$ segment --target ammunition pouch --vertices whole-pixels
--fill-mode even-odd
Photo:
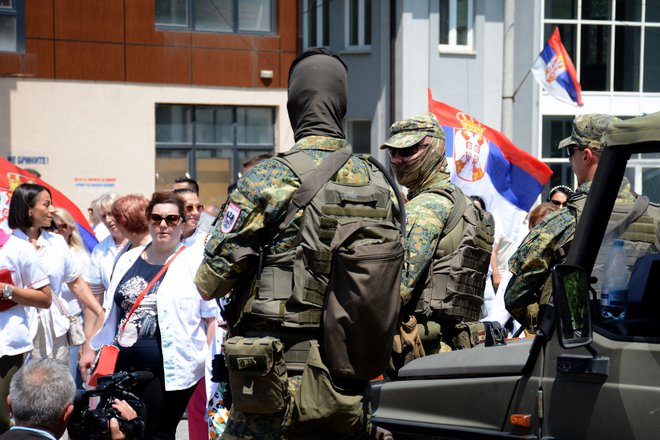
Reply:
[[[233,404],[237,411],[248,414],[273,414],[284,410],[288,402],[288,376],[283,354],[284,350],[283,345],[278,339],[272,337],[256,338],[248,338],[237,336],[227,340],[224,345],[224,350],[229,372],[229,380],[233,400]]]

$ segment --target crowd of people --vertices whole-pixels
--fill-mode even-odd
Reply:
[[[49,189],[38,184],[22,183],[12,194],[8,219],[13,235],[0,234],[0,433],[9,430],[11,412],[15,426],[0,438],[61,438],[71,415],[74,390],[86,386],[100,349],[109,344],[119,348],[115,371],[151,373],[134,386],[133,392],[144,404],[145,439],[174,439],[177,427],[187,407],[191,439],[306,438],[389,438],[387,432],[369,424],[369,378],[337,375],[323,354],[324,337],[324,294],[331,284],[333,232],[342,221],[376,215],[396,226],[402,199],[396,197],[397,185],[387,185],[384,173],[362,157],[348,154],[326,178],[317,177],[315,192],[302,204],[296,191],[302,186],[308,191],[312,177],[347,148],[343,125],[347,104],[346,67],[338,56],[324,49],[313,49],[296,58],[290,69],[287,106],[296,144],[284,157],[261,156],[246,163],[244,173],[233,186],[222,209],[210,216],[199,196],[199,184],[190,178],[177,178],[170,191],[154,193],[149,199],[140,194],[103,194],[92,203],[88,216],[99,242],[91,251],[85,247],[71,213],[52,205]],[[519,327],[533,337],[550,296],[549,270],[564,257],[603,149],[603,136],[611,115],[576,116],[571,136],[558,145],[567,152],[580,187],[557,186],[528,215],[529,234],[520,245],[495,238],[493,219],[481,197],[468,198],[451,180],[447,165],[445,132],[430,112],[393,123],[383,145],[397,184],[406,189],[401,275],[393,278],[401,310],[393,332],[396,358],[381,371],[396,379],[396,369],[420,356],[472,347],[483,342],[484,321],[497,321],[512,333]],[[52,396],[30,411],[27,403],[40,389]],[[128,420],[139,415],[122,400],[115,407]],[[636,198],[625,181],[618,196],[622,204]],[[318,190],[334,205],[330,208],[313,204]],[[113,438],[125,438],[115,419],[108,424]],[[384,193],[368,192],[378,181],[387,187]],[[368,230],[368,240],[385,239],[374,229]],[[82,340],[73,343],[76,326],[81,326]],[[256,399],[269,403],[260,408],[249,404]],[[511,253],[510,266],[500,264]],[[235,351],[222,353],[224,343]]]

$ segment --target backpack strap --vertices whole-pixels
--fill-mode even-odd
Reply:
[[[383,174],[393,190],[395,194],[399,208],[399,216],[400,226],[405,248],[406,234],[406,225],[405,206],[405,202],[398,186],[386,168],[377,160],[373,156],[367,155],[366,159],[378,169]]]

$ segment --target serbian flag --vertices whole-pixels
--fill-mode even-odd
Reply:
[[[433,99],[430,88],[428,91],[429,111],[435,115],[446,134],[446,155],[452,181],[468,195],[478,195],[485,201],[487,210],[492,213],[500,233],[514,240],[527,231],[520,231],[527,214],[553,173],[548,166],[531,155],[515,146],[507,137],[457,109]]]
[[[11,234],[12,230],[9,228],[7,219],[9,211],[9,205],[12,194],[16,187],[23,183],[36,183],[48,188],[51,193],[53,206],[60,207],[66,209],[73,217],[77,225],[78,229],[87,248],[90,252],[98,242],[86,218],[77,206],[59,191],[42,180],[25,170],[13,164],[4,158],[0,158],[0,205],[3,209],[0,213],[0,236],[5,232]]]
[[[578,81],[575,68],[561,40],[559,30],[556,26],[553,32],[531,69],[535,78],[548,93],[557,99],[561,101],[582,106],[581,87]]]

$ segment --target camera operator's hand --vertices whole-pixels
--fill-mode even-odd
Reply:
[[[87,383],[89,379],[89,375],[88,372],[92,367],[96,357],[96,351],[91,348],[88,345],[84,344],[81,350],[82,351],[79,357],[79,367],[81,375],[83,382]]]
[[[118,410],[122,417],[128,420],[132,420],[138,416],[136,411],[124,400],[115,399],[112,407]],[[112,418],[109,423],[111,438],[113,440],[123,440],[128,438],[124,434],[120,429],[119,423],[116,418]]]

